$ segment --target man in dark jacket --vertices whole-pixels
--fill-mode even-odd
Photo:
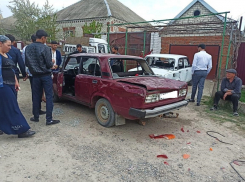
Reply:
[[[233,104],[233,115],[235,116],[239,116],[238,111],[237,113],[238,106],[238,102],[241,96],[242,82],[242,80],[236,76],[237,73],[235,69],[230,69],[226,70],[226,78],[223,79],[221,85],[221,91],[216,92],[215,95],[214,102],[214,106],[209,110],[217,110],[218,103],[220,99],[226,100],[230,100]]]
[[[71,53],[70,54],[70,55],[80,53],[88,53],[82,49],[82,45],[81,44],[77,44],[76,48],[77,46],[77,50]]]
[[[57,50],[58,43],[55,41],[51,41],[52,58],[52,61],[53,59],[55,69],[52,70],[54,71],[58,71],[61,63],[62,62],[61,53],[59,50]]]
[[[23,77],[24,77],[25,81],[26,76],[25,65],[23,60],[21,54],[20,50],[13,46],[13,45],[15,42],[15,38],[14,36],[10,34],[6,34],[6,38],[7,36],[11,41],[11,48],[9,52],[8,52],[15,64],[15,73],[18,80],[19,82],[19,74],[20,72],[18,68],[17,67],[17,62],[18,64],[20,69]]]
[[[40,100],[40,96],[43,90],[41,89],[43,88],[45,92],[46,98],[46,125],[50,125],[55,124],[61,122],[58,120],[53,120],[52,116],[53,106],[53,90],[51,74],[54,63],[52,61],[51,49],[48,46],[44,45],[46,42],[48,34],[43,30],[38,30],[36,33],[36,42],[33,43],[26,47],[25,54],[25,63],[33,77],[32,87],[33,95],[33,113],[34,117],[30,118],[31,121],[38,122],[39,120]]]

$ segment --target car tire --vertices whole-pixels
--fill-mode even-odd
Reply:
[[[57,94],[53,92],[53,102],[59,102],[60,100],[60,99]]]
[[[110,127],[115,125],[115,113],[110,103],[107,99],[101,98],[96,102],[95,109],[95,113],[97,120],[99,124],[105,127]]]

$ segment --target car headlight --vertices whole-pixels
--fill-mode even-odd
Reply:
[[[180,89],[179,92],[179,97],[185,96],[187,93],[187,89]]]
[[[150,103],[159,101],[159,94],[154,94],[146,96],[145,103]]]

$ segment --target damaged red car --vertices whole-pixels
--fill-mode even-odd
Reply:
[[[65,59],[59,72],[54,73],[53,83],[54,97],[54,101],[58,101],[60,99],[67,99],[87,106],[91,108],[95,108],[95,113],[98,123],[105,127],[110,127],[114,125],[120,125],[125,124],[125,119],[134,120],[155,117],[159,115],[168,113],[176,109],[186,106],[188,102],[185,98],[187,93],[188,85],[184,82],[159,77],[155,75],[145,60],[139,57],[123,55],[107,54],[88,54],[81,53],[77,54],[71,55]],[[133,71],[129,71],[130,69],[136,67],[137,69]]]

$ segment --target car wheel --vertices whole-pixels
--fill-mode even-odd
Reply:
[[[59,102],[60,100],[60,99],[57,94],[53,92],[53,102]]]
[[[99,124],[105,127],[110,127],[115,125],[115,113],[108,100],[101,98],[96,102],[95,109],[95,113],[97,120]]]

